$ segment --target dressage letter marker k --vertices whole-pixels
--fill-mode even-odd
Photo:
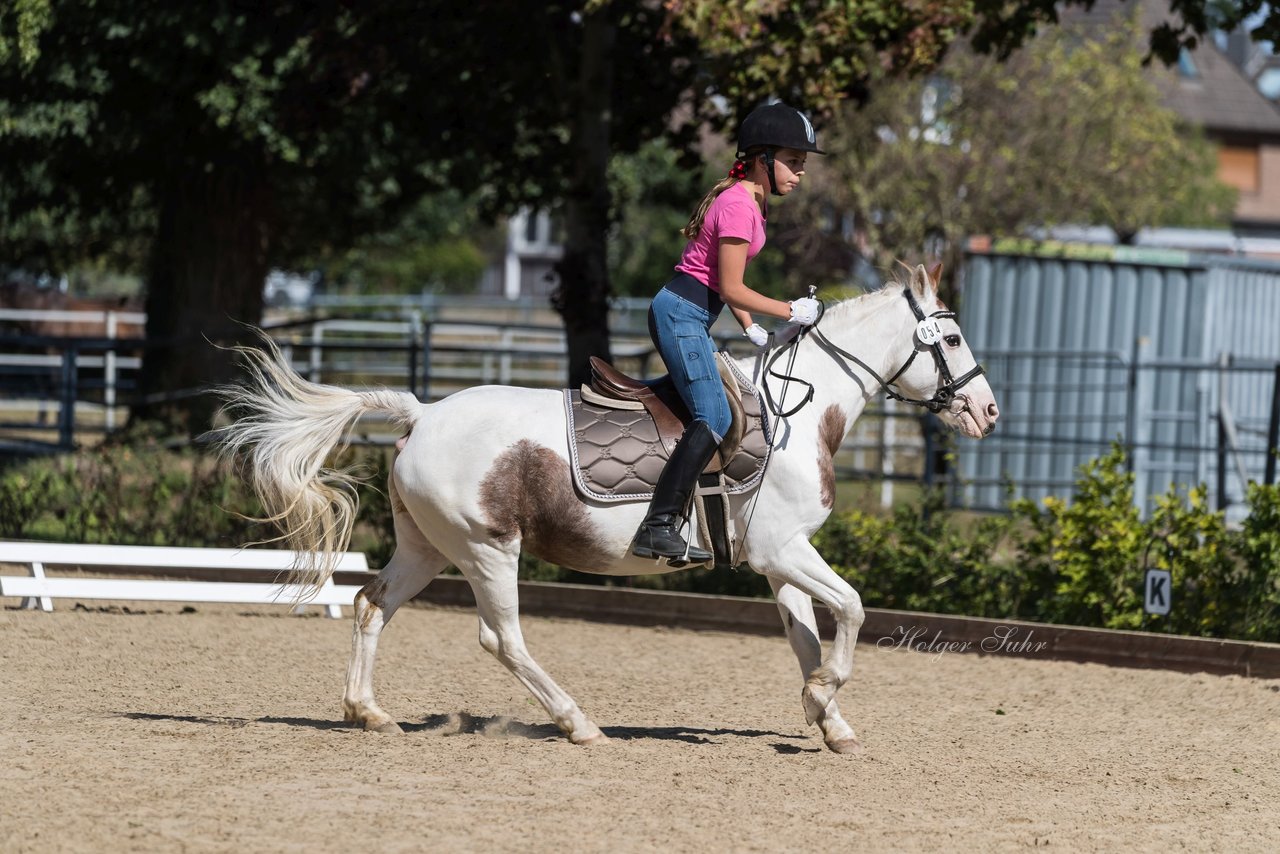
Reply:
[[[1147,613],[1159,615],[1166,615],[1170,612],[1171,604],[1171,573],[1165,570],[1147,569],[1145,577],[1144,609]]]

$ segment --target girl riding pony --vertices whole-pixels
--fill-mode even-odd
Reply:
[[[694,485],[731,425],[731,412],[715,361],[716,348],[709,331],[726,303],[750,340],[760,347],[767,343],[767,332],[752,320],[752,312],[811,326],[816,321],[820,304],[813,298],[800,298],[789,303],[764,296],[744,284],[745,269],[765,243],[769,193],[785,197],[798,186],[808,153],[821,154],[812,125],[802,113],[779,102],[754,109],[741,124],[737,139],[737,158],[728,176],[711,188],[681,233],[689,239],[672,279],[653,298],[648,317],[651,338],[692,418],[662,471],[647,513],[633,541],[633,555],[654,558],[683,558],[694,564],[711,560],[712,554],[687,544],[677,530]]]

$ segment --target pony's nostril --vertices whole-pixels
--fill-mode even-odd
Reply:
[[[999,411],[997,406],[994,402],[987,405],[986,412],[987,416],[993,421],[999,417]]]

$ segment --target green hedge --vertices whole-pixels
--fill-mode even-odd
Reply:
[[[188,448],[173,450],[155,437],[133,435],[128,442],[113,442],[73,454],[29,460],[0,469],[0,538],[131,545],[221,547],[235,548],[247,545],[273,546],[274,530],[251,520],[262,514],[262,508],[236,471],[204,452]],[[363,511],[353,539],[353,548],[367,552],[372,565],[383,565],[395,548],[388,501],[382,489],[389,453],[379,450],[347,450],[338,462],[360,466],[371,477],[358,488]]]
[[[939,494],[885,516],[854,511],[833,515],[815,538],[815,545],[836,570],[859,590],[868,606],[1220,637],[1280,641],[1280,487],[1250,484],[1247,497],[1250,514],[1240,529],[1229,529],[1222,514],[1208,509],[1204,486],[1160,496],[1150,517],[1142,521],[1133,502],[1133,475],[1126,471],[1124,450],[1116,446],[1111,453],[1082,466],[1073,499],[1049,498],[1041,504],[1025,500],[1011,501],[1009,514],[973,520],[945,511]],[[1145,615],[1142,606],[1143,580],[1148,567],[1170,570],[1173,580],[1171,613],[1166,616]]]
[[[1247,496],[1249,516],[1239,528],[1228,528],[1222,514],[1208,509],[1204,487],[1161,495],[1149,519],[1141,519],[1133,504],[1133,482],[1122,449],[1083,465],[1072,500],[1012,501],[1007,515],[981,517],[948,511],[938,491],[886,514],[854,511],[834,514],[815,537],[815,545],[836,570],[859,590],[868,606],[1280,642],[1280,487],[1251,484]],[[70,455],[29,461],[0,471],[0,538],[123,544],[235,547],[268,539],[273,533],[249,519],[261,510],[236,473],[197,450],[168,450],[157,439],[135,438]],[[523,556],[522,578],[633,586],[735,595],[768,595],[767,582],[751,571],[692,571],[624,579],[579,574]],[[383,565],[394,549],[391,515],[383,488],[390,450],[347,450],[336,463],[358,465],[369,478],[359,489],[362,508],[352,547],[367,553],[373,566]],[[1173,611],[1166,617],[1144,615],[1141,598],[1144,570],[1151,567],[1172,571]]]

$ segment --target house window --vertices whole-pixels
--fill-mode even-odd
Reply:
[[[1200,78],[1200,73],[1189,51],[1185,47],[1180,49],[1177,64],[1178,73],[1185,79],[1190,80],[1196,80]]]
[[[1233,146],[1223,145],[1219,150],[1219,176],[1223,182],[1237,189],[1243,193],[1258,193],[1260,184],[1259,167],[1259,152],[1257,147]]]

